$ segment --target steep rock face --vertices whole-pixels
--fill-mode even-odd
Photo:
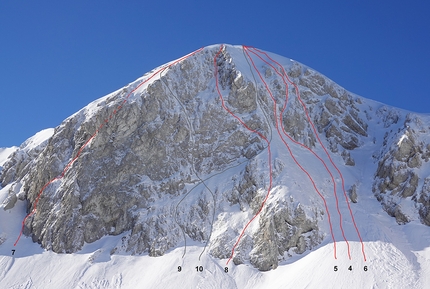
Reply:
[[[167,71],[144,90],[134,94],[132,99],[123,106],[124,114],[118,113],[91,142],[62,178],[46,188],[38,204],[38,212],[26,223],[34,240],[41,243],[43,247],[59,252],[73,252],[80,249],[85,242],[90,243],[108,234],[116,235],[131,230],[128,247],[131,252],[136,254],[148,251],[153,256],[161,255],[180,239],[180,229],[173,221],[173,209],[156,205],[186,193],[185,184],[196,182],[196,175],[206,175],[254,155],[262,148],[258,139],[249,139],[242,128],[229,120],[226,112],[217,104],[209,85],[213,78],[213,52],[206,50],[205,61],[185,60]],[[70,117],[58,127],[41,155],[37,159],[33,171],[27,174],[31,182],[25,182],[23,191],[29,201],[30,209],[36,198],[40,189],[53,178],[61,174],[68,161],[76,155],[83,144],[87,142],[98,126],[111,116],[123,97],[133,88],[132,84]],[[236,105],[250,116],[250,126],[262,127],[256,114],[252,114],[253,107],[239,102],[249,85],[244,83],[242,88],[231,92],[231,100],[237,95],[239,101]],[[199,226],[186,228],[190,237],[197,240],[207,239],[208,234]],[[188,116],[178,109],[178,100],[186,108]],[[193,208],[191,214],[197,214],[202,211],[201,207]],[[230,76],[226,74],[227,85],[231,86]]]
[[[13,208],[18,199],[25,200],[25,195],[21,193],[22,184],[25,183],[34,167],[36,160],[39,155],[46,147],[48,143],[48,139],[52,136],[54,129],[45,129],[28,139],[12,152],[4,165],[4,171],[0,171],[0,183],[3,186],[10,185],[8,196],[2,203],[4,209],[7,210]]]
[[[403,207],[407,208],[409,203],[412,203],[418,210],[419,217],[423,223],[428,224],[428,206],[427,176],[422,174],[428,166],[428,144],[430,140],[428,137],[428,128],[424,123],[423,118],[417,115],[412,114],[408,114],[402,126],[393,134],[386,133],[384,137],[384,146],[381,150],[381,157],[378,162],[378,166],[375,176],[375,181],[373,186],[373,190],[377,198],[383,205],[386,211],[395,218],[400,225],[408,222],[416,218],[407,209],[406,213]],[[384,123],[389,125],[396,122],[400,119],[391,113],[387,113]]]
[[[419,208],[419,212],[422,222],[427,225],[430,226],[430,177],[426,177],[419,196],[415,199],[418,203]]]
[[[91,243],[106,235],[125,234],[111,253],[162,255],[169,249],[186,244],[189,239],[199,242],[216,258],[230,258],[233,247],[247,222],[262,211],[239,240],[233,258],[235,264],[249,263],[261,270],[275,269],[280,261],[314,248],[328,236],[324,207],[306,177],[282,151],[276,127],[277,119],[281,119],[282,128],[295,141],[308,148],[322,152],[319,140],[328,147],[336,160],[353,169],[355,164],[354,153],[366,146],[377,146],[376,135],[368,128],[371,121],[386,132],[386,140],[374,155],[377,168],[374,192],[387,211],[403,223],[410,220],[395,203],[398,198],[413,199],[423,223],[429,225],[430,208],[428,179],[424,180],[419,171],[430,157],[429,141],[424,138],[425,125],[415,126],[417,119],[410,118],[398,132],[389,131],[398,127],[403,115],[397,111],[383,107],[376,111],[362,99],[350,93],[322,75],[294,61],[283,59],[285,71],[291,82],[286,84],[280,71],[263,63],[258,66],[259,73],[253,72],[242,48],[226,46],[214,61],[219,46],[206,48],[175,64],[155,70],[116,92],[93,102],[64,121],[41,143],[30,149],[24,144],[5,164],[0,179],[3,186],[10,185],[10,196],[3,204],[3,209],[12,210],[18,198],[28,202],[28,212],[33,212],[37,201],[37,210],[26,220],[24,233],[49,250],[68,253],[79,251],[85,243]],[[225,110],[216,89],[215,70],[225,106],[245,124],[240,123]],[[348,193],[352,202],[359,202],[360,190],[354,185]],[[268,177],[271,168],[273,172],[272,192],[263,208],[263,203],[272,180]],[[273,161],[270,170],[267,161],[269,144],[273,146]],[[396,140],[402,132],[407,135],[398,146]],[[319,181],[331,182],[320,176]]]
[[[307,216],[305,212],[299,205],[294,209],[287,203],[281,203],[274,207],[270,206],[272,205],[267,206],[261,216],[259,223],[259,230],[254,239],[256,245],[250,253],[250,263],[264,271],[277,268],[279,256],[287,256],[290,249],[295,253],[301,254],[308,250],[313,248],[321,242],[322,238],[318,225],[319,215]],[[236,264],[241,263],[240,256],[236,256],[234,260]]]
[[[301,90],[301,96],[307,104],[315,104],[309,109],[312,114],[319,133],[324,133],[329,142],[332,152],[337,152],[340,148],[344,149],[351,150],[363,145],[363,137],[367,137],[367,124],[359,114],[360,110],[357,105],[361,104],[361,99],[350,94],[344,89],[326,78],[322,75],[310,69],[306,69],[299,77],[299,84],[306,88]],[[322,96],[325,101],[320,101]]]
[[[311,208],[304,207],[291,196],[287,199],[284,192],[277,200],[264,206],[258,220],[258,229],[243,238],[236,249],[236,253],[233,259],[234,264],[241,264],[249,262],[256,267],[264,271],[274,269],[278,266],[278,262],[286,259],[293,254],[300,254],[317,246],[323,239],[324,233],[317,224],[322,220],[323,210],[317,206]],[[251,211],[251,215],[259,211],[266,192],[262,189],[260,184],[264,181],[264,175],[258,173],[259,164],[255,161],[250,161],[240,177],[236,178],[231,192],[226,192],[227,198],[230,204],[234,205],[238,204],[242,211]],[[211,249],[211,255],[220,258],[228,258],[230,251],[224,249],[226,242],[231,236],[231,231],[227,230],[218,237]],[[282,173],[282,164],[278,172]]]

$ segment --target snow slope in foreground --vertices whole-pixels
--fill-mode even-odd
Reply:
[[[345,242],[338,242],[337,261],[333,256],[333,244],[327,241],[310,253],[295,256],[274,270],[267,272],[261,272],[249,266],[243,265],[235,266],[232,262],[228,266],[228,272],[225,272],[226,260],[215,259],[204,253],[199,261],[199,256],[202,251],[202,244],[195,244],[188,245],[183,259],[184,247],[180,246],[161,257],[137,256],[130,256],[126,254],[110,254],[111,250],[120,242],[123,235],[106,237],[91,244],[87,244],[81,252],[73,254],[57,254],[50,251],[46,251],[26,237],[22,238],[15,248],[13,244],[20,229],[25,210],[23,202],[17,202],[18,210],[0,210],[0,239],[4,242],[0,247],[0,280],[1,288],[162,288],[395,288],[425,288],[430,282],[430,230],[421,224],[414,222],[400,226],[380,208],[380,204],[370,196],[362,199],[357,203],[355,217],[358,224],[368,224],[362,232],[365,243],[367,262],[362,259],[360,242],[350,241],[352,259],[348,260]],[[0,191],[0,201],[6,197],[8,190],[7,186]],[[199,266],[203,266],[203,272],[198,271]],[[180,273],[177,266],[181,267]]]

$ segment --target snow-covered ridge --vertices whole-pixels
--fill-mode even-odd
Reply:
[[[4,166],[3,165],[7,160],[10,155],[18,149],[18,147],[12,147],[10,148],[0,148],[0,167]]]
[[[54,128],[49,128],[41,131],[37,133],[36,134],[25,141],[20,145],[20,149],[23,150],[29,151],[34,149],[40,146],[44,146],[47,141],[51,138],[54,133]]]

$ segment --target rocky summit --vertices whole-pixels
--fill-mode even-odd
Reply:
[[[28,216],[24,222],[23,233],[46,249],[59,253],[71,253],[80,251],[85,243],[91,243],[107,235],[123,235],[109,254],[148,254],[155,257],[175,248],[185,248],[191,242],[201,244],[202,251],[220,259],[230,259],[236,264],[250,264],[262,271],[270,270],[292,257],[306,253],[325,242],[359,240],[366,225],[353,218],[356,207],[364,196],[377,199],[386,213],[395,218],[399,225],[414,221],[430,227],[430,117],[387,106],[351,93],[316,71],[296,61],[246,46],[214,45],[199,50],[178,60],[161,66],[122,88],[93,102],[65,120],[42,140],[29,139],[10,155],[0,173],[1,186],[10,188],[8,195],[1,205],[4,210],[17,210],[17,202],[26,202]]]

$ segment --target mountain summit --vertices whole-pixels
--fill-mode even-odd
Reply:
[[[120,236],[108,254],[161,256],[179,247],[185,257],[189,244],[200,247],[200,256],[206,254],[230,264],[248,264],[262,271],[272,270],[328,244],[332,250],[328,258],[367,261],[372,254],[372,247],[365,244],[379,239],[379,225],[368,219],[375,214],[389,216],[399,224],[421,223],[423,227],[430,226],[430,157],[429,116],[409,112],[366,99],[349,92],[321,74],[298,62],[248,46],[215,45],[200,49],[184,57],[155,69],[123,88],[93,102],[65,120],[57,127],[27,141],[9,156],[1,171],[0,180],[5,196],[2,206],[5,211],[18,210],[17,204],[24,202],[28,211],[22,225],[22,233],[46,249],[59,253],[79,253],[84,246],[108,236]],[[18,247],[21,237],[7,235],[0,243],[13,240]]]

